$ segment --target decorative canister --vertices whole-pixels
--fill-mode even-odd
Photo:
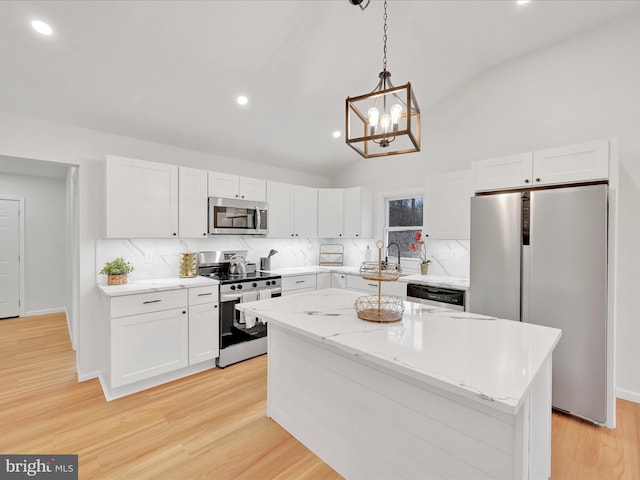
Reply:
[[[197,258],[196,253],[180,253],[180,269],[179,276],[182,278],[192,278],[197,276],[196,259]]]
[[[421,275],[427,275],[428,273],[428,271],[429,263],[421,263],[420,266],[420,271]]]

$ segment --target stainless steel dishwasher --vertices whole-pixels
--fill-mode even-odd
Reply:
[[[407,300],[418,303],[452,309],[461,311],[465,311],[465,291],[447,288],[428,286],[428,285],[408,283],[407,288]]]

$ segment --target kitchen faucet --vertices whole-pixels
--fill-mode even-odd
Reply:
[[[394,245],[396,246],[397,250],[397,263],[398,269],[400,266],[400,249],[399,245],[395,242],[390,242],[387,246],[387,254],[388,256],[389,250],[389,248]],[[386,255],[385,258],[385,265],[387,262],[387,257]]]

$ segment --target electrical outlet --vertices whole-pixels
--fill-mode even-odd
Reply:
[[[153,255],[151,251],[145,251],[144,255],[144,259],[145,263],[151,263],[153,259]]]

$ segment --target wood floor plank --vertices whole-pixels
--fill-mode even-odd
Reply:
[[[70,345],[66,321],[62,313],[44,316],[0,321],[0,453],[75,453],[79,455],[80,479],[213,479],[217,480],[308,479],[340,479],[339,475],[288,433],[266,416],[266,355],[221,369],[215,369],[107,403],[97,380],[78,383],[75,368],[75,355]],[[599,427],[567,415],[554,413],[552,421],[552,479],[557,480],[590,479],[613,480],[640,480],[640,405],[618,399],[618,427],[615,431]]]

